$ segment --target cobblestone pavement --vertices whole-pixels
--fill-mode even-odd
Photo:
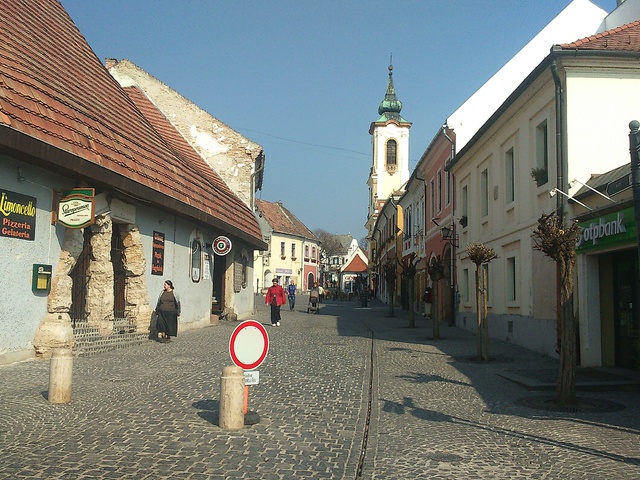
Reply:
[[[224,322],[209,328],[182,332],[170,345],[152,342],[91,357],[74,358],[72,404],[55,406],[47,401],[50,362],[34,360],[0,367],[0,479],[419,479],[640,479],[640,393],[636,391],[579,393],[580,398],[612,401],[624,408],[606,413],[538,410],[522,405],[518,400],[535,395],[499,374],[506,371],[524,373],[557,368],[556,361],[496,340],[490,346],[494,360],[485,365],[474,361],[475,335],[443,325],[440,340],[431,340],[432,328],[423,317],[416,317],[416,328],[408,328],[407,313],[396,310],[396,318],[387,318],[388,307],[376,302],[366,309],[353,302],[323,303],[319,315],[306,314],[306,298],[300,297],[295,311],[284,310],[281,328],[268,326],[270,351],[260,370],[260,385],[250,386],[249,411],[243,431],[226,431],[218,426],[220,377],[223,366],[231,365],[227,346],[236,323]],[[269,325],[268,313],[259,300],[255,319]]]

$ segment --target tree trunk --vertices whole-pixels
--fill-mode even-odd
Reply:
[[[557,384],[557,402],[561,405],[568,405],[576,403],[575,387],[576,365],[576,336],[575,323],[573,315],[572,271],[571,264],[567,265],[563,260],[558,263],[560,271],[560,279],[561,283],[560,287],[561,305],[560,315],[561,333],[560,358],[559,372]]]
[[[482,311],[483,335],[484,339],[482,360],[489,361],[489,345],[488,322],[488,314],[487,281],[487,269],[481,269],[482,275],[482,302],[483,306]]]
[[[482,306],[481,299],[480,266],[476,265],[476,295],[477,317],[477,351],[478,359],[482,361]]]
[[[411,276],[408,279],[409,301],[409,318],[410,328],[415,328],[416,324],[415,323],[414,307],[415,287],[415,277]]]

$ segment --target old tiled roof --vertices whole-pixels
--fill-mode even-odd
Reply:
[[[558,45],[563,49],[597,50],[610,51],[640,51],[640,20],[600,33],[566,44]]]
[[[316,235],[312,232],[286,208],[279,202],[270,202],[258,199],[256,202],[256,206],[260,212],[275,232],[293,235],[313,240],[319,240]]]
[[[367,266],[366,264],[359,255],[355,255],[353,259],[341,269],[344,272],[367,272]]]
[[[176,153],[177,164],[176,168],[184,172],[182,187],[186,190],[198,188],[209,192],[214,215],[229,224],[237,224],[244,230],[261,239],[260,228],[253,214],[239,198],[231,191],[214,170],[212,170],[193,148],[144,94],[141,90],[135,87],[128,87],[124,89],[135,104],[155,129]]]
[[[222,183],[176,153],[140,112],[100,62],[61,5],[55,0],[14,0],[0,3],[0,138],[0,150],[107,190],[112,188],[164,206],[175,212],[222,229],[262,248],[263,244],[257,222],[249,210],[234,203],[219,203],[235,196]],[[219,215],[226,209],[230,210],[223,220]]]

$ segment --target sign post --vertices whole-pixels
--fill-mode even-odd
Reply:
[[[248,320],[239,324],[233,331],[229,344],[229,350],[230,356],[234,364],[243,369],[245,378],[244,413],[246,414],[248,410],[248,391],[249,385],[259,384],[259,372],[255,370],[262,364],[267,355],[269,347],[269,341],[268,334],[265,328],[261,323],[254,320]]]

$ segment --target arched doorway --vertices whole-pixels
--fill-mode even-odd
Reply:
[[[311,290],[315,282],[314,278],[315,278],[313,273],[311,272],[309,272],[307,279],[307,289]]]

